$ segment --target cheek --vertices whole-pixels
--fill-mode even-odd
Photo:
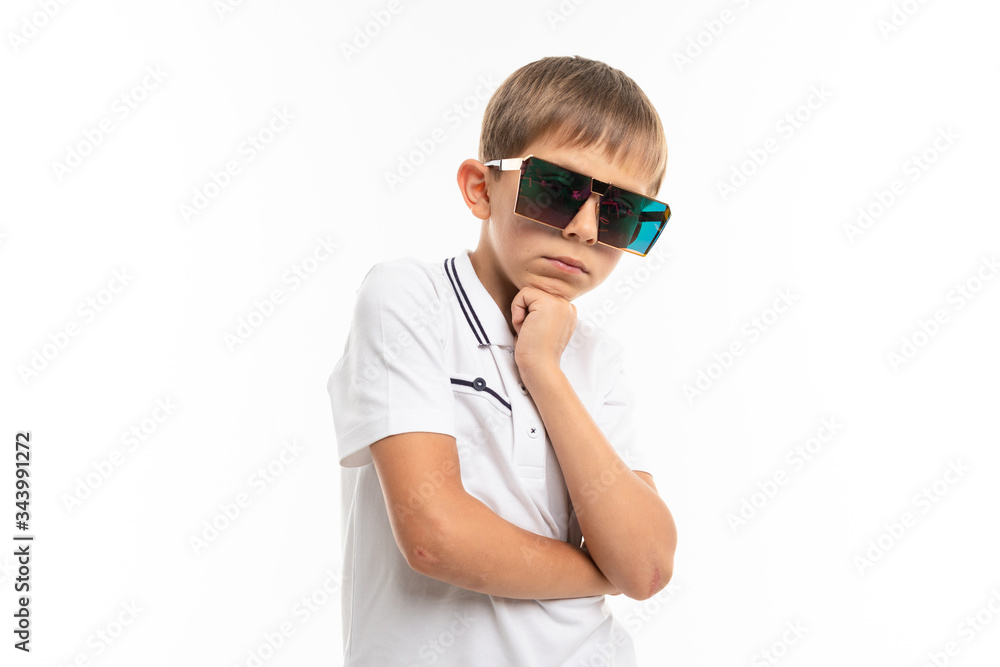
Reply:
[[[617,266],[623,254],[622,252],[601,247],[601,251],[599,254],[600,259],[599,260],[603,275],[605,279]]]
[[[504,220],[499,236],[501,240],[509,250],[518,254],[522,254],[536,248],[538,240],[545,235],[547,228],[536,222],[512,214]]]
[[[517,233],[521,238],[530,238],[534,240],[547,240],[561,236],[562,230],[519,216],[515,216],[516,221]]]
[[[521,224],[512,215],[496,222],[493,229],[493,243],[499,255],[501,263],[506,264],[511,260],[519,259],[525,253],[525,247],[529,245],[528,234]],[[510,269],[509,265],[504,268]]]

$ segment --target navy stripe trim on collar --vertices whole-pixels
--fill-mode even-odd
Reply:
[[[489,393],[502,403],[508,410],[512,409],[510,403],[507,401],[493,389],[485,385],[480,389],[476,386],[474,382],[457,378],[450,378],[451,384],[457,384],[476,388],[481,391],[485,391]]]
[[[471,304],[458,276],[454,258],[450,258],[451,265],[449,270],[449,259],[444,260],[444,267],[460,305],[463,313],[479,344],[490,344],[488,337]],[[472,323],[474,318],[475,324]],[[470,312],[472,316],[470,320]]]

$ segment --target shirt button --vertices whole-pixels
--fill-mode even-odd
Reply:
[[[533,438],[537,438],[538,437],[540,433],[540,429],[536,427],[529,427],[528,429],[528,433],[529,437]]]
[[[473,386],[476,390],[481,391],[485,388],[486,384],[485,380],[481,377],[476,377],[473,382]]]
[[[528,395],[528,391],[523,383],[524,382],[519,382],[519,387],[522,394],[527,395]]]

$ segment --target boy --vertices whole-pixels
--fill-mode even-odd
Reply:
[[[362,280],[344,353],[328,381],[342,469],[344,577],[342,596],[345,665],[636,665],[632,640],[604,603],[604,595],[622,594],[643,601],[660,591],[671,578],[677,531],[639,450],[632,421],[633,398],[622,371],[625,349],[602,330],[577,329],[574,299],[603,283],[626,251],[645,255],[667,222],[670,208],[652,199],[665,175],[666,147],[660,120],[647,97],[629,77],[599,61],[555,56],[531,63],[514,72],[495,92],[485,111],[478,159],[461,163],[457,180],[467,206],[482,222],[478,248],[432,263],[409,258],[378,262]]]

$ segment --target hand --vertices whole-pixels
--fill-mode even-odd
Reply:
[[[512,325],[516,333],[514,358],[522,377],[528,382],[527,377],[542,370],[560,367],[561,356],[575,330],[577,321],[576,306],[566,299],[534,287],[525,287],[518,292],[511,305]]]

